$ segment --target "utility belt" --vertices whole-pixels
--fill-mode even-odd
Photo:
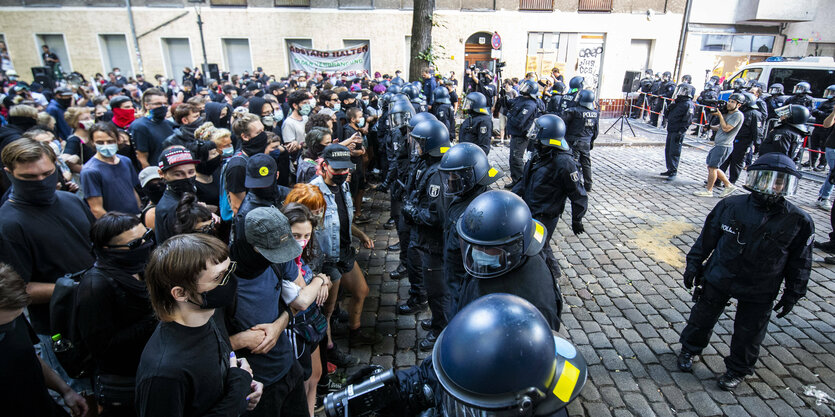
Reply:
[[[135,398],[135,388],[136,376],[127,376],[107,374],[97,374],[94,383],[94,390],[98,404],[112,406],[133,406]]]

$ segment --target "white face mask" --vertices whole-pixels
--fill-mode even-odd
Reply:
[[[81,126],[84,130],[89,130],[95,123],[95,121],[91,119],[86,119],[88,120],[83,120],[79,122]]]
[[[302,239],[296,239],[296,241],[302,249],[304,249],[309,241],[310,240]]]

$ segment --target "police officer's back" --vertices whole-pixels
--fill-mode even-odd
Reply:
[[[481,148],[488,155],[491,148],[491,140],[493,127],[493,123],[489,107],[486,99],[484,95],[478,92],[470,92],[465,98],[463,102],[462,107],[466,117],[461,125],[459,133],[459,141],[463,143],[467,142],[475,144]]]
[[[560,111],[566,87],[564,83],[558,81],[554,83],[551,91],[551,95],[546,107],[546,113],[553,114],[557,115]]]
[[[569,81],[569,91],[562,98],[559,109],[558,116],[562,114],[567,108],[572,107],[577,105],[576,99],[578,94],[584,87],[584,76],[574,76]]]
[[[577,97],[577,105],[566,109],[562,117],[566,125],[565,137],[574,152],[574,156],[580,164],[582,169],[584,187],[588,193],[592,188],[592,173],[590,152],[598,135],[599,127],[599,112],[595,107],[595,96],[592,90],[582,90]]]
[[[793,159],[798,156],[803,143],[803,137],[809,132],[806,123],[810,116],[809,110],[804,106],[793,104],[776,109],[777,115],[781,117],[781,121],[767,136],[762,142],[759,149],[760,154],[764,155],[771,152],[778,152],[788,156]]]
[[[438,120],[446,126],[448,130],[451,142],[455,142],[455,129],[456,127],[454,111],[451,104],[449,92],[445,86],[438,86],[433,92],[434,99],[433,97],[432,113],[436,116]]]

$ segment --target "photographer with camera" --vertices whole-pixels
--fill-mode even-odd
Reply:
[[[719,197],[725,197],[737,189],[728,180],[724,173],[719,168],[731,154],[733,141],[741,128],[744,120],[743,113],[739,111],[740,106],[747,101],[741,93],[734,93],[729,98],[727,103],[723,106],[721,101],[712,111],[712,115],[717,116],[719,124],[710,126],[716,131],[714,146],[709,152],[706,161],[708,172],[708,177],[705,191],[695,191],[694,195],[701,197],[713,197],[713,187],[717,178],[723,183],[725,188]]]
[[[487,107],[491,109],[491,115],[495,96],[496,98],[496,87],[493,83],[493,78],[491,72],[485,69],[486,70],[473,70],[476,75],[472,80],[474,84],[474,91],[482,93],[487,98]]]

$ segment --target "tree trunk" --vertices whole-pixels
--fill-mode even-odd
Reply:
[[[422,70],[430,66],[430,63],[419,57],[419,54],[426,51],[432,44],[432,21],[435,5],[435,0],[413,0],[413,19],[411,35],[411,53],[410,62],[409,81],[422,80]]]

